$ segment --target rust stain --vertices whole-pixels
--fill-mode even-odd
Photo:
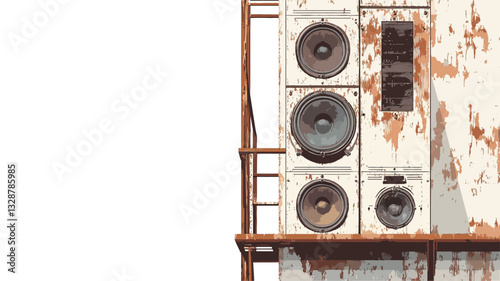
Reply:
[[[457,75],[459,71],[458,69],[458,65],[454,66],[448,63],[444,63],[440,62],[437,58],[433,57],[431,58],[432,72],[432,76],[434,77],[441,78],[445,78],[447,74],[450,78],[455,78]]]
[[[432,227],[431,234],[439,234],[438,227],[439,226],[435,225]]]
[[[435,136],[433,140],[431,140],[431,168],[433,165],[435,160],[440,160],[441,149],[443,145],[443,134],[446,128],[446,119],[449,115],[449,111],[447,111],[445,101],[441,101],[439,108],[436,114],[436,126],[434,129]]]
[[[472,234],[476,234],[480,237],[489,238],[500,237],[500,228],[498,224],[498,220],[495,220],[495,225],[491,226],[487,223],[483,221],[483,219],[482,218],[480,222],[476,222],[473,217],[469,223],[469,226],[475,228]]]
[[[485,171],[482,171],[478,179],[473,181],[476,183],[477,184],[484,183],[484,181]],[[476,191],[476,196],[477,194],[477,189]]]
[[[421,130],[416,130],[416,134],[424,134],[427,130],[427,119],[428,113],[424,101],[428,101],[430,97],[428,73],[429,73],[429,39],[428,34],[425,30],[425,21],[420,18],[420,12],[413,12],[413,18],[415,31],[414,48],[420,54],[414,58],[414,64],[415,68],[414,79],[416,85],[418,85],[418,92],[415,98],[415,102],[416,108],[421,117],[422,127],[418,126],[416,127]]]
[[[365,29],[365,34],[364,32],[363,38],[364,42],[362,52],[363,50],[363,55],[366,48],[367,46],[373,44],[373,50],[375,50],[375,56],[381,55],[380,40],[379,38],[381,33],[381,27],[378,23],[378,22],[377,18],[373,17],[372,17],[369,22]]]
[[[474,197],[478,195],[478,192],[477,188],[473,188],[471,189],[472,193],[473,198]]]
[[[434,14],[432,15],[431,16],[431,41],[432,47],[434,47],[436,43],[436,24],[437,16],[438,15]]]
[[[467,255],[466,262],[467,266],[467,270],[469,274],[469,281],[474,279],[473,271],[479,271],[483,273],[481,280],[483,281],[487,280],[491,280],[492,271],[494,271],[493,258],[492,260],[491,252],[469,252]]]
[[[500,127],[493,127],[491,132],[491,136],[489,137],[486,136],[486,130],[480,126],[479,117],[479,112],[474,116],[472,112],[472,107],[473,106],[469,105],[470,112],[469,119],[471,124],[470,126],[471,142],[469,146],[469,155],[473,154],[472,153],[472,147],[474,143],[483,142],[488,148],[489,155],[496,156],[497,160],[498,183],[500,183]]]
[[[472,47],[474,55],[474,59],[476,57],[476,53],[477,47],[474,42],[474,38],[481,38],[483,41],[483,47],[482,51],[487,53],[489,46],[489,36],[487,31],[483,25],[478,26],[481,20],[480,16],[477,11],[474,0],[471,5],[471,29],[470,31],[466,29],[464,32],[464,34],[466,49]]]
[[[448,187],[448,191],[452,190],[456,190],[458,188],[458,184],[457,180],[458,176],[462,171],[462,167],[460,161],[453,155],[453,151],[450,151],[450,156],[449,154],[450,159],[450,163],[445,165],[445,167],[442,171],[444,182],[447,182],[447,179],[450,179],[450,181],[455,183],[454,185],[449,188]],[[461,168],[457,170],[457,166]]]
[[[452,264],[450,265],[449,272],[454,276],[458,275],[460,272],[459,259],[458,252],[452,252]]]
[[[368,79],[362,81],[362,87],[364,92],[372,95],[373,100],[371,108],[371,118],[372,122],[374,125],[378,125],[379,123],[378,117],[378,113],[380,109],[380,104],[381,96],[379,91],[378,86],[380,82],[380,79],[376,73],[371,75]]]
[[[387,142],[391,142],[393,146],[396,151],[398,150],[399,142],[399,136],[403,129],[404,128],[405,116],[403,115],[397,119],[393,117],[391,113],[384,112],[382,119],[382,120],[386,125],[384,132],[384,138],[385,138]]]
[[[463,83],[465,87],[466,80],[470,77],[470,73],[464,65],[463,78],[464,76],[464,83]]]
[[[449,26],[449,30],[450,34],[454,34],[455,32],[451,24]]]

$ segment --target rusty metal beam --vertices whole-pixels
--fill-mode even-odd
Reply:
[[[286,234],[239,234],[235,236],[236,243],[243,243],[254,246],[279,246],[303,243],[334,242],[332,243],[366,243],[388,241],[418,243],[426,243],[431,240],[441,243],[454,243],[459,242],[464,243],[468,242],[483,243],[500,243],[500,237],[487,237],[471,234],[445,234],[441,235],[437,234],[382,234],[380,235],[370,234]]]
[[[256,173],[255,172],[254,177],[279,177],[279,174],[277,173]]]
[[[279,203],[277,202],[255,202],[254,204],[257,206],[279,206]]]
[[[249,96],[249,66],[248,54],[249,50],[249,21],[250,9],[248,0],[241,0],[241,147],[248,148],[250,135],[249,134],[249,111],[248,106]],[[241,161],[241,225],[241,233],[248,233],[248,224],[249,220],[247,207],[248,203],[248,173],[249,167],[247,159],[240,155]],[[241,281],[250,281],[249,266],[249,260],[242,252],[241,261]]]
[[[254,272],[253,259],[252,254],[254,250],[253,248],[249,248],[247,253],[248,257],[248,272],[249,280],[253,281],[254,279]]]
[[[427,257],[427,270],[428,276],[427,280],[434,280],[436,263],[436,241],[434,240],[429,240],[427,244],[427,253],[426,251]]]
[[[252,13],[251,18],[279,18],[279,15],[277,14],[253,14]]]
[[[274,3],[260,3],[252,2],[252,1],[248,4],[251,6],[279,6],[279,2],[277,1]]]
[[[284,154],[286,153],[286,149],[276,148],[240,148],[239,151],[240,155],[251,154],[255,153],[260,154]]]

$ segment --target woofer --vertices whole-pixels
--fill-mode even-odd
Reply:
[[[318,78],[330,78],[340,73],[346,66],[348,62],[350,51],[349,41],[344,31],[339,27],[333,24],[326,22],[319,22],[310,25],[302,31],[298,38],[296,45],[296,54],[299,66],[304,72],[313,77]]]
[[[413,218],[415,210],[415,203],[412,194],[405,188],[393,187],[381,192],[376,201],[376,214],[381,223],[390,228],[397,229],[407,226]]]
[[[332,92],[326,91],[319,91],[307,96],[296,105],[292,114],[291,127],[292,134],[302,150],[302,155],[312,161],[319,163],[330,163],[335,161],[342,157],[346,154],[346,149],[349,145],[354,137],[356,130],[356,118],[354,110],[348,102],[341,96]]]
[[[299,193],[297,200],[297,210],[298,216],[303,225],[314,232],[329,232],[338,228],[343,224],[347,216],[349,205],[347,195],[341,186],[332,181],[322,179],[312,181],[304,186]]]

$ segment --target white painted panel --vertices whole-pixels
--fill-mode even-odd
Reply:
[[[366,171],[391,171],[395,168],[399,171],[404,171],[410,168],[416,171],[430,171],[430,39],[430,15],[427,9],[372,10],[373,9],[362,10],[361,20],[362,36],[361,61],[361,170]],[[382,21],[414,21],[414,82],[413,111],[406,112],[386,111],[381,111],[381,29]]]

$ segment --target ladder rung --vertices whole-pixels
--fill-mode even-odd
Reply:
[[[260,206],[279,206],[279,203],[277,202],[258,202],[256,203],[255,204],[255,205]]]
[[[258,173],[253,176],[255,177],[279,177],[279,174],[277,173]]]

